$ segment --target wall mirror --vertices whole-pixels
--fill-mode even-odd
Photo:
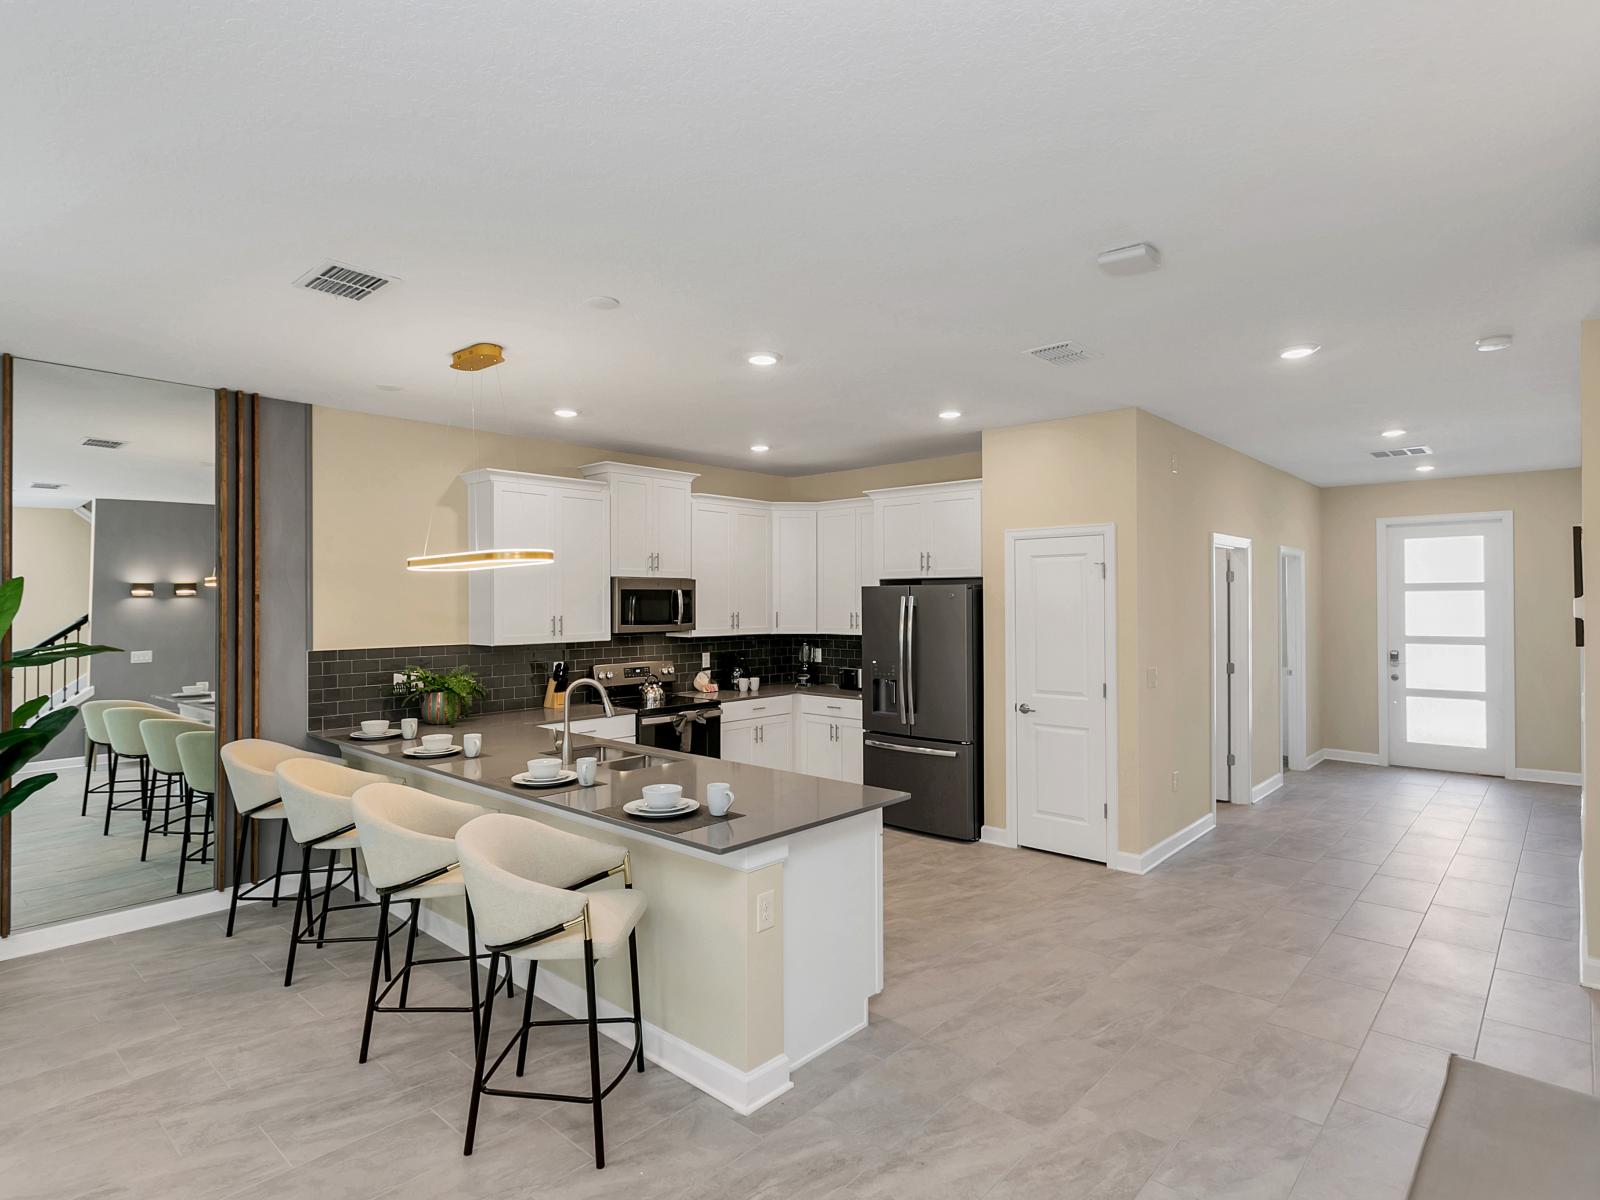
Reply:
[[[186,775],[183,765],[213,758],[219,689],[216,395],[209,389],[19,358],[12,360],[5,467],[11,504],[9,575],[26,579],[23,601],[12,631],[12,650],[53,642],[80,641],[115,646],[117,652],[65,660],[50,667],[12,672],[8,712],[32,697],[46,696],[48,707],[75,706],[80,714],[31,765],[28,772],[53,771],[59,779],[30,797],[9,816],[0,863],[11,931],[33,928],[220,886],[215,802],[192,785],[207,780],[203,768]]]

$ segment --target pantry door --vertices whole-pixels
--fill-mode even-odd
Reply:
[[[1387,760],[1393,765],[1503,776],[1511,765],[1514,734],[1512,648],[1512,515],[1508,512],[1422,519],[1379,519],[1383,587],[1381,687],[1387,707]]]

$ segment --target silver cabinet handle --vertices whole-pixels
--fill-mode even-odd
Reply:
[[[824,706],[828,709],[832,711],[842,711],[842,705],[830,705],[832,704]]]
[[[558,633],[564,636],[564,615],[559,616],[559,626]]]
[[[730,611],[730,623],[729,621],[730,628],[736,628],[736,614]]]
[[[737,629],[742,628],[742,611],[735,611],[735,628]]]
[[[864,740],[864,745],[868,747],[904,753],[945,758],[956,758],[960,756],[957,751],[937,749],[932,747],[906,746],[882,742],[877,740],[868,738]]]
[[[1020,713],[1027,714],[1035,711],[1028,703],[1020,703],[1017,707],[1017,711]]]
[[[556,617],[552,616],[550,619],[550,628],[549,632],[551,636],[554,636],[556,632]]]

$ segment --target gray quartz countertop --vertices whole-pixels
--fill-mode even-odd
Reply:
[[[862,693],[858,690],[846,689],[830,684],[815,684],[803,687],[790,683],[770,684],[764,682],[758,693],[742,693],[734,689],[721,689],[715,697],[722,702],[802,695],[814,695],[859,700]]]
[[[726,854],[906,800],[907,793],[574,734],[574,758],[592,755],[601,758],[595,786],[530,789],[511,784],[511,776],[523,772],[530,758],[559,756],[557,733],[539,727],[550,720],[544,709],[470,717],[452,727],[458,744],[463,733],[482,734],[483,752],[476,760],[459,755],[433,760],[404,757],[403,748],[417,744],[396,739],[384,742],[352,742],[348,729],[308,735],[380,771],[385,764],[430,773],[555,813],[581,813],[642,836],[704,852]],[[673,828],[680,823],[644,820],[600,812],[640,798],[645,784],[680,783],[686,796],[704,802],[708,783],[728,782],[736,795],[732,818],[693,829]],[[578,720],[588,706],[579,706],[572,714]]]

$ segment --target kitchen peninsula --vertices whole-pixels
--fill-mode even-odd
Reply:
[[[482,735],[482,756],[419,760],[402,754],[409,741],[357,742],[335,731],[311,734],[340,752],[349,764],[430,792],[524,816],[629,849],[635,884],[649,899],[639,946],[647,1057],[740,1112],[748,1114],[789,1089],[789,1073],[866,1025],[868,998],[883,988],[881,811],[906,793],[573,733],[573,754],[601,759],[595,785],[529,789],[510,782],[530,758],[559,754],[559,736],[545,710],[482,715],[456,724],[455,732]],[[726,820],[637,821],[616,811],[650,783],[680,783],[686,795],[703,800],[708,782],[730,783],[737,800]],[[537,994],[571,1015],[582,1009],[582,989],[575,972],[555,964],[539,973]],[[422,929],[458,949],[465,949],[465,913],[452,901],[424,917]],[[606,962],[599,973],[602,1004],[612,1015],[628,1008],[626,971]],[[601,712],[584,705],[572,714],[580,722]]]

